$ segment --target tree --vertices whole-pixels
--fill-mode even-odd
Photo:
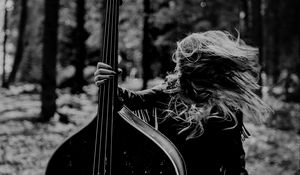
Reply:
[[[149,29],[149,24],[150,6],[150,0],[144,0],[144,15],[143,38],[143,42],[142,51],[143,57],[142,61],[143,73],[143,85],[142,89],[146,89],[148,80],[151,78],[151,72],[150,68],[151,60],[150,62],[151,56],[151,52],[149,52],[151,48],[151,43]]]
[[[73,81],[74,81],[72,89],[72,93],[79,93],[83,92],[82,88],[86,83],[83,76],[83,70],[85,65],[86,51],[85,41],[87,38],[87,33],[85,29],[84,30],[85,18],[85,12],[86,14],[85,5],[85,0],[77,0],[76,20],[77,22],[76,35],[76,39],[75,44],[76,42],[76,47],[75,54],[76,52],[75,61],[75,73]]]
[[[240,10],[239,10],[241,14],[240,13],[240,28],[241,36],[242,38],[246,38],[247,36],[248,31],[249,27],[249,11],[248,0],[242,0],[240,3]],[[241,16],[242,13],[243,16]]]
[[[278,81],[278,80],[280,73],[280,63],[279,59],[280,53],[280,34],[279,32],[281,25],[280,26],[279,9],[280,1],[276,0],[275,0],[271,2],[270,3],[273,18],[272,23],[273,25],[271,26],[272,30],[272,34],[273,38],[272,48],[273,52],[272,57],[273,66],[272,71],[273,82],[275,85]]]
[[[26,26],[27,16],[27,0],[22,0],[21,3],[21,7],[20,20],[18,30],[18,38],[17,43],[15,56],[13,65],[12,70],[8,78],[8,81],[4,83],[4,87],[9,87],[10,83],[14,82],[18,69],[22,60],[24,47],[24,35]]]
[[[55,94],[56,86],[56,67],[57,45],[58,22],[59,0],[45,0],[45,18],[44,22],[43,47],[42,69],[42,73],[41,88],[42,86],[41,99],[42,103],[40,121],[48,121],[52,117],[53,117],[56,111],[56,92]]]
[[[7,34],[7,12],[8,14],[7,9],[7,0],[5,0],[4,5],[4,13],[3,30],[4,34],[3,39],[3,56],[2,69],[3,67],[2,74],[2,87],[5,87],[6,73],[5,69],[6,63],[6,50]]]
[[[254,45],[258,47],[259,51],[259,62],[261,66],[262,64],[262,69],[264,69],[263,54],[263,31],[262,24],[261,5],[261,0],[251,0],[251,7],[250,5],[252,17],[250,22],[251,22],[250,28],[251,33],[251,37]],[[260,77],[259,81],[259,85],[262,85],[262,81]],[[259,95],[261,95],[261,89],[256,93]]]

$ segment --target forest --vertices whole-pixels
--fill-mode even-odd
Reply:
[[[97,88],[94,83],[94,72],[102,54],[105,8],[106,0],[0,0],[0,136],[0,175],[43,175],[48,162],[55,149],[67,138],[90,121],[97,111]],[[261,87],[258,93],[274,111],[261,124],[245,119],[245,124],[251,135],[244,143],[246,155],[246,167],[250,175],[300,175],[300,36],[300,30],[298,18],[300,11],[300,1],[296,0],[285,1],[273,0],[179,0],[123,0],[120,6],[118,40],[118,64],[122,72],[119,77],[119,84],[134,91],[150,88],[164,81],[164,77],[172,71],[175,65],[172,60],[172,55],[176,47],[176,42],[191,33],[212,30],[227,31],[240,38],[246,43],[259,49],[259,62],[261,66],[260,83]]]

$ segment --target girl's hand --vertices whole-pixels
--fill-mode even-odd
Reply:
[[[112,70],[112,67],[102,62],[99,62],[97,65],[97,69],[94,74],[94,81],[96,85],[96,86],[100,86],[100,85],[105,82],[104,81],[111,78],[116,75],[118,74],[116,72]]]

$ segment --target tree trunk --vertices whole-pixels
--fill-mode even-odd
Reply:
[[[149,24],[150,6],[150,0],[144,0],[144,17],[143,36],[143,44],[142,49],[143,57],[142,61],[143,73],[143,85],[142,89],[146,89],[148,80],[151,78],[151,74],[150,63],[151,65],[150,59],[151,59],[150,55],[151,55],[150,51],[151,47],[151,43],[149,31]]]
[[[13,65],[12,70],[8,78],[8,81],[4,83],[4,87],[9,87],[10,83],[13,83],[15,80],[18,69],[20,64],[22,60],[24,47],[24,35],[26,26],[27,16],[27,0],[22,0],[21,2],[21,6],[20,21],[18,30],[19,36],[18,34],[18,39],[17,43],[15,56]]]
[[[87,33],[85,29],[84,30],[85,18],[85,12],[86,14],[85,5],[85,0],[77,0],[76,21],[77,19],[76,38],[76,52],[75,69],[76,69],[74,77],[74,83],[72,89],[72,93],[81,93],[83,92],[82,88],[86,83],[83,76],[83,71],[85,63],[86,54],[86,50],[85,41],[87,38]]]
[[[299,70],[300,64],[300,26],[299,22],[295,22],[297,31],[298,39],[298,61],[297,59],[298,67],[297,65],[298,69],[296,69],[296,73],[300,79],[300,68]],[[299,0],[295,0],[296,4],[295,2],[295,9],[293,9],[297,12],[295,13],[297,17],[298,16],[300,15],[300,9],[299,11],[300,6],[300,2]],[[300,94],[300,93],[299,91],[299,96]],[[299,89],[300,90],[300,86]]]
[[[48,121],[52,117],[53,117],[56,110],[56,95],[55,91],[56,87],[56,66],[57,44],[58,22],[59,0],[45,0],[45,16],[44,25],[43,44],[44,42],[43,48],[42,71],[42,77],[41,84],[42,88],[41,97],[42,104],[41,109],[41,121]]]
[[[254,45],[258,47],[259,49],[259,62],[262,67],[262,71],[264,70],[263,45],[263,27],[262,23],[261,6],[261,0],[252,0],[251,3],[252,20],[251,23],[252,35],[252,39],[254,43]],[[256,93],[261,96],[262,94],[262,92],[260,88],[259,91]],[[260,77],[259,81],[259,85],[262,86],[262,81]]]
[[[298,69],[296,69],[296,73],[299,79],[300,77],[300,68],[299,70],[300,64],[300,26],[299,22],[296,22],[296,26],[298,37],[298,59],[296,64],[297,64]],[[298,85],[296,92],[296,97],[294,98],[300,99],[300,85]],[[296,2],[295,9],[299,9],[300,5],[300,4],[299,0],[296,0]],[[296,16],[299,16],[300,14],[300,10],[297,10],[296,12]],[[300,133],[300,131],[297,132]]]
[[[248,0],[243,0],[239,3],[241,3],[240,6],[241,11],[245,12],[244,13],[244,17],[241,19],[239,20],[241,20],[240,25],[241,25],[240,27],[241,37],[243,38],[247,38],[248,36],[247,37],[249,26],[249,18],[248,20],[249,13]]]
[[[272,48],[273,52],[272,56],[273,64],[273,69],[272,73],[273,79],[273,84],[275,84],[279,81],[278,80],[280,73],[280,61],[279,63],[280,48],[279,33],[280,26],[279,9],[279,1],[277,0],[275,0],[271,2],[271,7],[273,15],[273,21],[272,19],[273,29],[272,28],[273,36],[273,46]]]
[[[5,69],[6,63],[6,50],[7,34],[7,19],[8,21],[7,14],[7,10],[6,8],[7,0],[5,0],[4,5],[4,14],[3,29],[4,33],[3,40],[3,54],[2,71],[2,87],[4,87],[5,89],[6,83],[6,73]]]

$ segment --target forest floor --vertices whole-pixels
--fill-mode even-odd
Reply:
[[[95,116],[96,108],[96,95],[97,89],[93,86],[89,86],[85,89],[87,93],[79,95],[70,95],[67,91],[59,90],[57,100],[58,112],[52,120],[48,123],[37,123],[33,121],[39,117],[41,103],[37,88],[33,85],[24,85],[14,87],[9,90],[0,89],[0,175],[42,175],[53,152],[66,138],[90,121]],[[246,122],[246,126],[252,136],[244,142],[247,166],[250,175],[300,175],[300,137],[297,122],[300,116],[300,104],[286,103],[273,99],[273,105],[277,117],[273,118],[277,123],[288,118],[298,118],[277,126],[276,122],[269,122],[269,124],[258,125],[251,122]],[[66,123],[59,120],[61,115],[68,116],[70,122]]]

